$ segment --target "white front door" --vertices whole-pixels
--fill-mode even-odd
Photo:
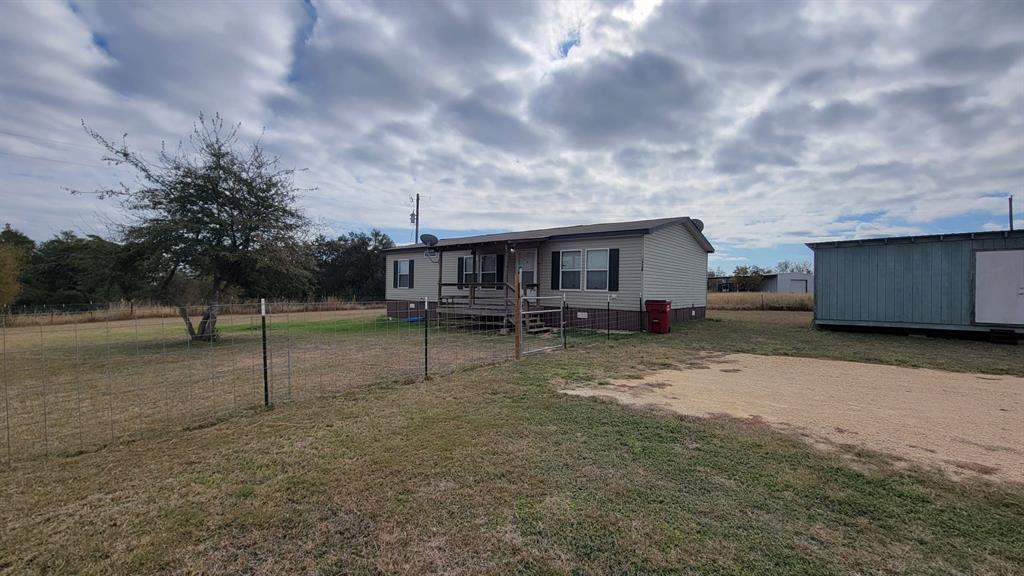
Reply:
[[[976,251],[975,282],[975,322],[986,324],[1024,325],[1024,250],[1001,250],[997,251]]]
[[[516,250],[516,270],[522,272],[522,280],[525,296],[533,301],[537,296],[537,274],[536,270],[537,260],[537,254],[536,250]]]

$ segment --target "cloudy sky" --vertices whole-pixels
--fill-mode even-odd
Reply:
[[[42,240],[62,229],[104,234],[117,209],[93,197],[70,196],[64,188],[89,189],[123,176],[101,163],[101,152],[82,130],[81,121],[148,154],[187,135],[200,110],[242,123],[244,138],[258,137],[289,166],[305,168],[298,183],[318,189],[305,195],[303,205],[327,234],[381,227],[402,243],[412,240],[409,196],[422,193],[424,230],[444,235],[681,215],[701,218],[718,250],[711,265],[772,264],[782,258],[809,259],[803,242],[822,239],[1005,228],[1007,195],[1015,193],[1024,214],[1024,2],[827,3],[823,2],[687,3],[628,0],[619,2],[512,3],[508,2],[348,2],[174,3],[4,2],[0,9],[0,218]]]

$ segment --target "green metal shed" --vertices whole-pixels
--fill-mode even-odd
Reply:
[[[917,330],[979,331],[1024,334],[1024,231],[1001,231],[811,243],[807,246],[814,251],[815,325],[822,327],[854,327]]]

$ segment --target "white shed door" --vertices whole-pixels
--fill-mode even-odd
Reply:
[[[975,322],[986,324],[1013,324],[1024,325],[1024,250],[1003,250],[976,252],[975,283]]]
[[[808,290],[808,281],[805,279],[791,279],[790,282],[789,292],[794,293],[806,293]]]

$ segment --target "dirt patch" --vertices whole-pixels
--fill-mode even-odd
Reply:
[[[885,453],[906,461],[943,470],[954,477],[978,474],[1002,480],[1024,482],[1024,378],[957,373],[827,360],[736,354],[703,358],[711,370],[662,370],[634,380],[615,380],[606,386],[563,390],[569,394],[584,396],[607,396],[632,405],[654,405],[687,415],[706,416],[717,414],[762,421],[776,429],[796,434],[819,448],[855,446]]]

